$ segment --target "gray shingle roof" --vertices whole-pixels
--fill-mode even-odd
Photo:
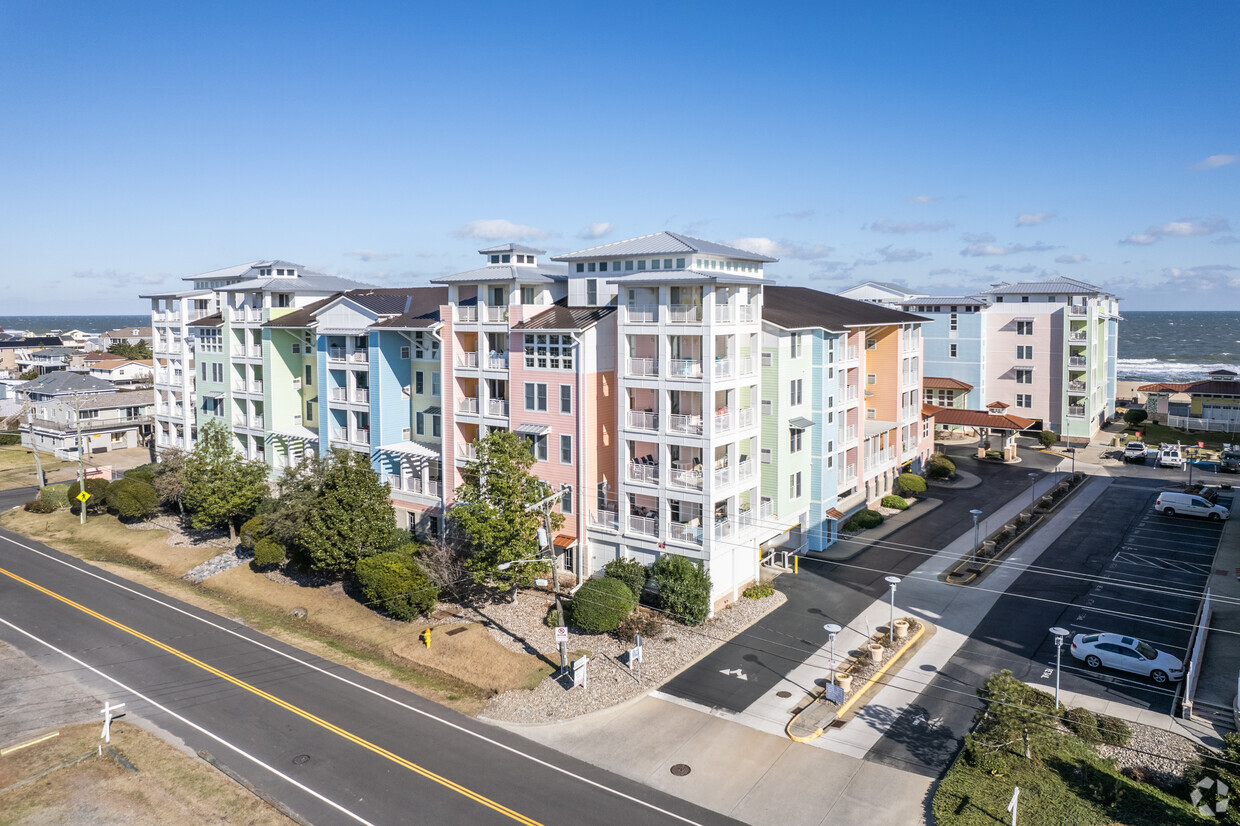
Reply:
[[[153,393],[148,389],[143,390],[133,390],[108,393],[99,393],[81,399],[80,409],[104,409],[118,407],[128,407],[153,406],[154,402]]]
[[[18,389],[24,392],[33,392],[43,394],[67,394],[75,391],[89,393],[116,391],[116,385],[111,382],[82,373],[61,370],[48,373],[38,378],[18,386]]]
[[[1096,286],[1083,282],[1061,276],[1049,280],[1039,281],[1019,282],[1015,284],[997,284],[984,293],[990,295],[1033,294],[1073,294],[1110,295]]]
[[[52,346],[33,351],[32,356],[38,356],[50,358],[55,357],[62,357],[76,355],[79,351],[73,348]]]
[[[305,328],[314,324],[318,312],[338,299],[344,297],[380,315],[389,317],[372,326],[399,329],[432,327],[439,320],[438,313],[440,306],[447,303],[448,293],[446,287],[428,287],[372,288],[345,291],[314,302],[306,307],[267,322],[262,326],[273,328]]]
[[[765,287],[763,294],[763,320],[786,329],[802,329],[818,327],[834,332],[845,332],[849,327],[929,321],[924,317],[869,302],[854,300],[804,287],[776,286]]]
[[[653,255],[682,255],[688,253],[700,253],[758,262],[777,262],[777,258],[765,256],[738,248],[685,235],[665,231],[620,241],[552,257],[555,261],[573,261],[614,257]]]
[[[547,310],[513,326],[513,330],[581,330],[593,325],[603,318],[613,314],[616,310],[616,306],[586,307],[568,307],[566,299],[560,299]]]
[[[492,282],[514,281],[519,283],[542,284],[567,280],[568,270],[567,265],[541,264],[535,265],[493,265],[437,278],[430,279],[433,284]]]
[[[541,255],[547,251],[512,243],[507,243],[491,247],[478,250],[479,253],[484,254],[510,252]]]

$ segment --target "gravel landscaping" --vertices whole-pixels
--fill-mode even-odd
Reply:
[[[1100,744],[1094,746],[1099,755],[1114,760],[1122,770],[1138,769],[1148,772],[1158,784],[1165,787],[1182,778],[1186,768],[1200,760],[1201,750],[1194,742],[1180,735],[1161,729],[1129,722],[1132,736],[1126,748]]]

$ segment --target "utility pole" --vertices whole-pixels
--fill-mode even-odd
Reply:
[[[36,466],[38,486],[40,489],[46,485],[46,478],[44,474],[37,442],[35,435],[34,420],[34,408],[32,404],[27,410],[27,421],[31,444],[34,454]]]
[[[543,517],[544,527],[539,530],[540,553],[543,546],[547,549],[551,564],[551,576],[556,607],[557,623],[562,625],[566,622],[562,604],[550,518],[551,513],[556,503],[560,501],[560,492],[554,492],[541,500],[526,507],[526,511],[540,511]],[[560,655],[561,674],[568,666],[567,652],[567,641],[561,641],[558,646]]]

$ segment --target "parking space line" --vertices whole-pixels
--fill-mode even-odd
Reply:
[[[1121,546],[1124,551],[1133,550],[1133,551],[1148,550],[1155,550],[1167,552],[1169,550],[1164,546],[1148,545],[1144,545],[1131,542],[1126,542]],[[1216,555],[1214,552],[1205,552],[1182,550],[1177,549],[1169,553],[1212,558]]]
[[[1113,558],[1114,562],[1130,564],[1138,566],[1150,567],[1162,570],[1172,569],[1190,573],[1209,575],[1212,566],[1206,564],[1168,559],[1120,551]]]
[[[1157,693],[1169,695],[1174,695],[1175,690],[1160,687],[1155,684],[1133,680],[1097,670],[1065,664],[1062,668],[1066,671],[1090,675],[1101,681],[1109,683],[1123,683]]]
[[[1182,600],[1193,607],[1186,609],[1175,608],[1164,605],[1136,602],[1136,601],[1119,597],[1098,593],[1093,598],[1121,602],[1130,606],[1152,609],[1162,612],[1172,612],[1195,616],[1198,599],[1184,596],[1175,596],[1174,600]],[[1081,610],[1089,610],[1094,606],[1078,605]]]
[[[1155,647],[1164,650],[1178,652],[1187,652],[1187,647],[1167,643],[1157,642]],[[1089,626],[1078,623],[1068,623],[1071,627],[1080,629],[1095,633],[1118,633],[1116,632]],[[1150,642],[1146,637],[1140,637],[1143,641]],[[1127,635],[1131,637],[1136,635]]]

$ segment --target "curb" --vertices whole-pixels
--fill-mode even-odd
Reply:
[[[853,693],[837,711],[835,719],[839,719],[853,707],[865,693],[897,663],[902,659],[906,652],[911,651],[916,642],[924,635],[928,626],[927,622],[919,619],[919,628],[908,640],[893,657],[887,660],[866,682]],[[796,742],[807,743],[820,737],[825,731],[825,727],[820,727],[813,734],[803,737],[793,734],[790,730],[792,725],[805,709],[801,710],[789,722],[785,728],[785,732],[788,737]],[[813,707],[812,703],[805,708]]]

